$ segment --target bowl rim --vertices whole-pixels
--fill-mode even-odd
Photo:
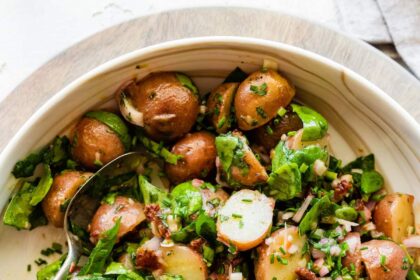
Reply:
[[[291,45],[280,42],[257,38],[250,37],[228,36],[206,36],[202,37],[187,38],[168,41],[145,47],[122,55],[108,61],[98,66],[79,77],[59,91],[48,100],[31,116],[11,139],[3,150],[0,155],[0,169],[5,161],[13,157],[13,151],[17,149],[17,144],[25,132],[66,96],[83,84],[103,74],[113,70],[115,67],[133,59],[156,52],[166,51],[187,46],[194,46],[206,44],[210,44],[213,46],[227,44],[244,45],[258,47],[268,47],[293,53],[311,60],[315,60],[329,68],[335,71],[344,73],[346,77],[361,85],[374,99],[382,102],[393,116],[397,118],[395,122],[403,125],[406,131],[411,131],[410,136],[420,144],[420,126],[412,116],[399,104],[382,90],[362,76],[350,69],[330,59],[310,51]]]

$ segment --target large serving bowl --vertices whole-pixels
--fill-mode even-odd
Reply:
[[[277,62],[280,70],[297,86],[297,99],[312,107],[324,115],[329,120],[332,149],[335,154],[346,162],[360,155],[375,153],[377,168],[383,173],[388,190],[414,194],[418,199],[420,195],[420,127],[399,105],[378,88],[363,78],[346,68],[318,55],[284,44],[258,39],[231,37],[207,37],[168,42],[136,51],[113,60],[87,73],[59,92],[31,117],[10,142],[0,156],[0,209],[4,208],[13,189],[14,179],[10,174],[14,164],[29,153],[45,145],[57,135],[63,133],[84,113],[90,109],[112,104],[114,91],[125,81],[135,78],[141,78],[152,72],[161,71],[181,71],[190,75],[199,87],[201,93],[205,93],[222,81],[225,76],[237,66],[248,72],[261,68],[264,58]],[[63,231],[49,226],[38,228],[32,231],[19,231],[0,225],[0,279],[32,279],[37,269],[32,261],[41,256],[40,250],[51,245],[53,241],[64,242]],[[415,204],[418,219],[420,215],[419,198]],[[27,264],[32,264],[32,271],[27,273]]]

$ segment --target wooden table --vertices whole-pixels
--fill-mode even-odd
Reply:
[[[367,44],[338,32],[306,20],[289,15],[275,12],[244,8],[194,8],[172,11],[138,18],[107,29],[83,41],[64,51],[36,71],[16,88],[0,105],[0,150],[2,150],[25,121],[48,99],[66,85],[93,68],[113,58],[136,49],[161,42],[189,37],[221,35],[230,35],[263,38],[290,44],[320,54],[346,66],[363,76],[375,84],[396,100],[403,107],[418,121],[420,121],[420,82],[403,68],[384,54]]]

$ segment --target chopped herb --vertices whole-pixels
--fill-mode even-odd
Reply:
[[[32,267],[31,268],[31,264],[28,264],[27,267],[27,271],[30,272]]]
[[[380,264],[385,272],[389,271],[389,269],[386,265],[386,256],[384,255],[380,255]]]
[[[231,244],[230,245],[228,249],[229,253],[234,254],[237,252],[237,249],[235,245]]]
[[[242,229],[244,225],[244,223],[242,219],[239,221],[239,228]]]
[[[267,134],[272,135],[273,135],[273,131],[271,127],[268,125],[265,127],[266,129]]]
[[[291,137],[295,135],[296,135],[296,131],[289,131],[287,134],[287,136]]]
[[[220,112],[220,111],[219,107],[216,106],[213,113],[214,113],[215,116],[219,116]]]
[[[242,215],[234,213],[232,215],[233,218],[240,218],[238,219],[242,218]]]
[[[307,170],[308,169],[308,165],[307,165],[304,163],[303,162],[299,168],[299,170],[301,173],[305,173]]]
[[[223,127],[226,122],[226,118],[224,117],[223,117],[218,121],[217,128],[219,129]]]
[[[258,106],[257,108],[256,106],[256,111],[258,115],[264,119],[268,118],[267,117],[267,115],[263,108]]]
[[[284,265],[287,265],[288,264],[288,260],[281,257],[282,256],[277,255],[276,258],[278,262]]]
[[[284,108],[282,107],[277,111],[277,115],[281,117],[283,117],[287,112],[288,111]]]
[[[94,165],[99,167],[102,166],[103,166],[103,164],[99,159],[95,159],[94,164]]]
[[[367,247],[361,247],[360,250],[367,250],[369,248]]]
[[[281,253],[285,255],[286,253],[285,249],[281,246],[279,249]]]
[[[270,263],[273,264],[274,264],[275,257],[274,254],[271,254],[270,257]]]
[[[257,126],[258,125],[258,121],[254,119],[251,121],[251,126]]]
[[[259,86],[253,85],[250,86],[250,90],[254,93],[260,96],[265,96],[267,93],[267,85],[268,84],[264,83],[263,84]]]
[[[47,261],[41,258],[38,258],[38,259],[34,261],[38,266],[40,266],[48,263],[47,262]]]
[[[242,199],[242,202],[249,203],[253,202],[252,201],[252,199]]]

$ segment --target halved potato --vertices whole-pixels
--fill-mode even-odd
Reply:
[[[342,261],[343,266],[348,267],[346,268],[351,269],[352,264],[354,265],[356,274],[355,277],[358,278],[362,272],[363,269],[361,252],[360,250],[361,244],[361,240],[360,233],[356,232],[349,232],[345,237],[342,242],[342,243],[346,242],[349,246],[349,250],[346,254]]]
[[[414,198],[412,195],[397,193],[387,194],[376,206],[374,213],[374,220],[377,230],[382,232],[396,242],[399,243],[408,236],[408,227],[414,227],[414,221],[413,204]]]
[[[372,240],[362,244],[361,250],[362,260],[366,268],[366,270],[370,280],[405,280],[409,269],[403,269],[403,261],[406,255],[403,249],[394,242],[386,240]]]
[[[207,279],[207,267],[203,260],[203,258],[200,254],[186,246],[180,245],[175,245],[171,247],[161,247],[163,262],[164,262],[163,271],[164,274],[180,275],[186,280],[203,280]]]
[[[309,254],[302,255],[302,251],[306,241],[306,236],[300,236],[297,227],[292,226],[286,228],[280,229],[274,232],[267,241],[258,247],[258,258],[255,263],[255,276],[256,280],[270,280],[275,279],[290,280],[299,279],[295,271],[298,267],[305,267],[309,259]]]
[[[255,247],[263,241],[269,232],[272,224],[273,212],[275,202],[273,199],[269,198],[257,191],[245,189],[235,193],[228,199],[223,207],[219,211],[217,226],[218,239],[222,242],[229,246],[233,245],[240,251],[248,250]]]

